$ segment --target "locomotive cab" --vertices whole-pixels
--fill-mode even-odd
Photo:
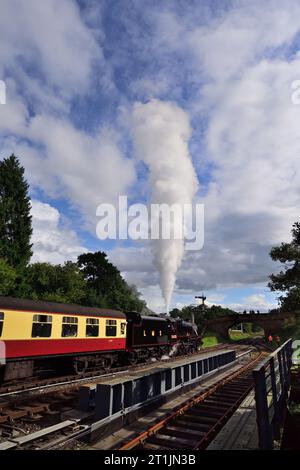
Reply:
[[[130,354],[130,362],[132,363],[142,359],[153,357],[158,358],[165,354],[167,354],[169,350],[169,330],[168,323],[166,319],[157,315],[146,316],[135,312],[126,313],[127,321],[127,334],[126,349]]]

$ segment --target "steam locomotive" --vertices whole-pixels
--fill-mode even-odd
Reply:
[[[144,316],[134,312],[125,313],[121,311],[42,301],[38,301],[0,296],[0,383],[22,378],[30,377],[44,370],[53,370],[61,373],[72,369],[78,374],[98,367],[108,370],[115,365],[134,364],[155,358],[159,359],[164,355],[174,355],[188,354],[197,350],[201,341],[195,325],[180,319],[156,316]]]

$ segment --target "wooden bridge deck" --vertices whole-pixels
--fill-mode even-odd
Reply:
[[[246,398],[225,425],[208,447],[207,450],[253,450],[258,449],[258,434],[256,420],[256,409],[254,391],[252,391]]]

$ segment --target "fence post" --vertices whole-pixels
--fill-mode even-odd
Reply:
[[[277,395],[276,378],[274,361],[274,357],[270,357],[270,370],[271,382],[272,396],[274,411],[273,425],[274,427],[274,438],[277,440],[281,439],[280,438],[280,426],[281,422],[280,411],[280,401],[278,401]]]
[[[265,375],[265,370],[263,366],[256,369],[253,372],[255,384],[255,392],[256,408],[258,428],[259,445],[260,449],[265,450],[273,450],[273,437],[272,428],[269,422],[269,412],[268,408],[267,395]]]
[[[255,391],[256,407],[259,442],[260,449],[265,450],[273,449],[273,439],[280,439],[280,434],[283,424],[286,410],[290,383],[291,351],[291,344],[292,340],[288,340],[262,363],[253,370],[253,374],[255,385]],[[270,414],[273,406],[274,413]],[[280,389],[276,386],[280,382]],[[269,376],[271,381],[269,389]],[[274,365],[278,363],[278,368]],[[268,370],[271,374],[266,374]]]

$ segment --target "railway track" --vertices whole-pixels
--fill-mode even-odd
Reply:
[[[119,450],[147,450],[151,451],[187,449],[194,450],[205,449],[248,394],[253,387],[252,370],[255,365],[261,360],[264,355],[263,353],[258,353],[255,359],[248,362],[237,371],[231,373],[203,392],[182,405],[150,427],[148,430],[123,443]]]

